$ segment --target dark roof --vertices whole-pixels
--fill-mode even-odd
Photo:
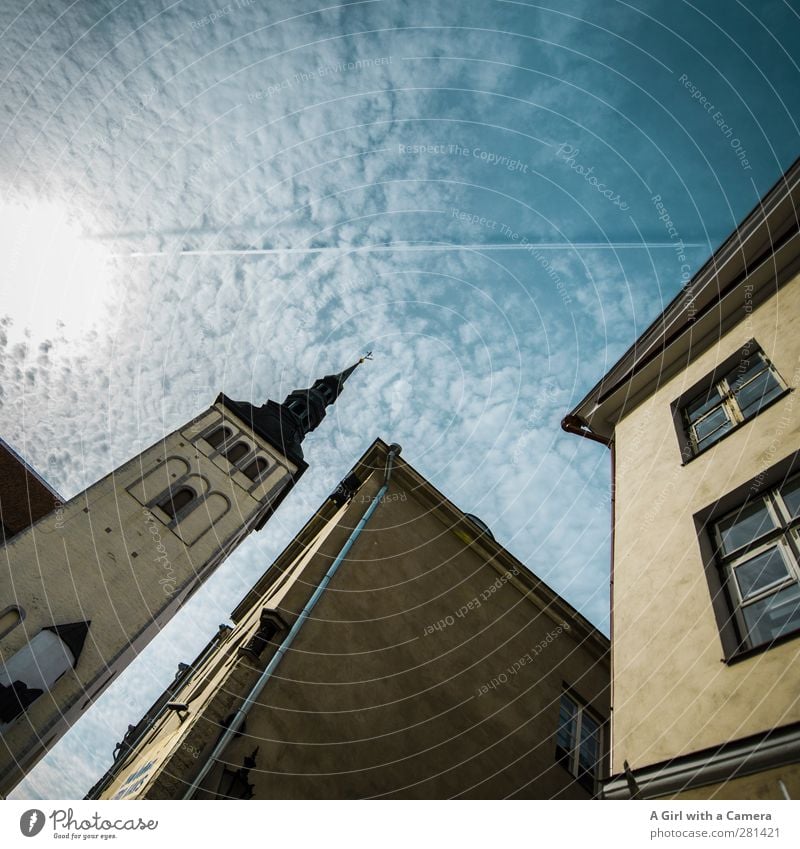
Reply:
[[[751,301],[755,302],[760,290],[776,289],[776,272],[790,268],[800,253],[798,206],[800,199],[800,159],[797,159],[748,215],[663,311],[572,411],[567,418],[577,417],[596,433],[606,437],[611,437],[616,422],[633,394],[640,392],[647,383],[657,382],[680,357],[684,365],[719,337],[731,319],[745,318],[742,282],[754,283]],[[640,387],[631,387],[635,378],[639,379]]]
[[[258,407],[246,402],[234,401],[221,392],[216,400],[266,441],[299,467],[301,471],[308,467],[304,459],[301,445],[302,431],[296,416],[280,404],[270,400]]]
[[[11,447],[0,438],[0,518],[7,534],[14,535],[25,529],[56,508],[62,500],[56,490]]]

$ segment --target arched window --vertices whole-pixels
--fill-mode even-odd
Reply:
[[[248,446],[243,442],[239,442],[228,450],[224,452],[227,460],[236,466],[249,452]]]
[[[257,457],[243,469],[242,468],[243,473],[249,478],[254,481],[258,480],[267,470],[269,466],[268,462],[263,457]]]
[[[18,606],[10,605],[0,612],[0,638],[4,637],[20,623],[24,617],[24,613]]]
[[[197,497],[194,490],[187,486],[183,486],[173,492],[171,491],[156,505],[170,517],[174,518]]]
[[[223,426],[219,426],[204,438],[213,448],[218,448],[226,440],[232,436],[232,432],[230,428]]]
[[[44,692],[50,689],[61,676],[76,665],[84,644],[90,623],[86,621],[43,628],[29,642],[0,665],[0,729],[18,716]]]

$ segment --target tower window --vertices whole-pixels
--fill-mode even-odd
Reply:
[[[236,465],[249,453],[249,447],[243,442],[239,442],[224,453],[229,462]]]
[[[190,504],[196,498],[196,494],[192,488],[184,486],[174,491],[169,491],[167,495],[156,505],[173,519]]]
[[[566,768],[586,790],[594,793],[599,775],[599,769],[601,753],[600,740],[600,723],[589,714],[587,708],[565,692],[560,699],[558,725],[556,736],[556,761]]]
[[[90,623],[81,622],[49,627],[38,632],[28,643],[0,665],[0,729],[25,711],[38,697],[51,688],[62,675],[77,664]]]
[[[243,473],[249,478],[254,481],[258,480],[269,468],[268,462],[263,457],[258,457],[242,469]]]
[[[218,448],[228,439],[233,435],[231,429],[225,426],[219,426],[206,436],[204,438],[214,449]]]
[[[306,426],[309,420],[309,405],[308,400],[301,397],[295,397],[285,406],[298,416],[302,424]]]

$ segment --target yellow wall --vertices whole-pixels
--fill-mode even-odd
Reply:
[[[800,799],[800,765],[789,765],[738,778],[719,784],[703,786],[662,798],[672,798],[684,800],[706,800],[710,799],[725,800],[779,800],[786,799],[778,781],[782,781],[792,800]]]
[[[800,385],[800,278],[795,278],[728,332],[714,345],[619,422],[615,435],[616,465],[616,518],[613,627],[613,773],[621,772],[626,759],[634,769],[800,719],[797,667],[800,640],[792,640],[729,666],[725,663],[692,515],[800,448],[800,403],[797,392],[791,393],[683,467],[669,405],[753,337],[791,388]]]
[[[512,558],[492,564],[481,546],[467,544],[478,536],[474,525],[454,527],[454,519],[416,498],[420,487],[397,470],[386,500],[381,503],[248,717],[245,733],[230,744],[223,757],[238,768],[258,745],[257,767],[250,774],[257,798],[359,798],[382,794],[420,798],[520,796],[582,798],[589,796],[555,760],[555,733],[563,681],[567,681],[605,718],[608,712],[608,661],[605,641],[559,601],[546,610],[545,596],[530,590],[532,578],[510,574]],[[180,798],[219,736],[219,723],[235,709],[272,653],[268,649],[259,665],[236,652],[253,634],[262,606],[277,606],[290,623],[312,592],[382,482],[382,472],[374,472],[352,501],[305,541],[308,550],[282,572],[290,582],[275,581],[175,699],[189,704],[191,713],[177,737],[174,716],[160,721],[103,796],[107,799],[123,791],[131,775],[154,754],[153,783],[140,789],[147,798]],[[202,787],[217,788],[221,767],[215,767]],[[532,656],[504,681],[498,679],[527,653]]]

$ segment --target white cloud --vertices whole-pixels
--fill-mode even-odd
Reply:
[[[360,370],[326,420],[306,442],[311,469],[263,532],[250,538],[17,792],[64,797],[84,792],[108,761],[111,747],[171,678],[176,662],[193,657],[255,579],[376,435],[402,443],[405,456],[461,507],[486,519],[499,540],[603,628],[608,620],[608,462],[603,448],[562,434],[558,422],[677,290],[680,272],[672,253],[548,251],[548,267],[527,252],[364,253],[257,257],[179,257],[179,249],[371,244],[405,240],[480,243],[507,240],[511,231],[533,240],[624,241],[665,236],[634,168],[655,174],[687,241],[703,223],[685,181],[626,119],[635,86],[621,83],[623,72],[647,88],[672,82],[639,45],[637,21],[579,2],[559,14],[515,4],[370,3],[330,10],[259,3],[198,25],[218,4],[191,1],[144,20],[124,7],[103,18],[106,5],[34,7],[13,23],[0,52],[5,110],[0,114],[2,203],[60,204],[83,230],[106,236],[90,244],[106,252],[166,251],[166,257],[109,260],[102,304],[95,287],[82,294],[95,312],[80,334],[70,327],[27,333],[22,323],[0,325],[0,431],[64,493],[73,494],[208,405],[218,392],[253,401],[276,399],[374,348],[376,361]],[[574,138],[587,162],[630,199],[629,218],[553,157],[557,144]],[[471,154],[476,148],[519,159],[526,172],[497,168]],[[401,154],[400,145],[457,145],[468,152]],[[662,130],[666,120],[649,99],[635,120]],[[41,256],[56,267],[62,252],[43,236]],[[392,60],[353,68],[349,63],[383,57]],[[459,220],[453,209],[484,219],[483,223]],[[580,23],[587,15],[610,32]]]

